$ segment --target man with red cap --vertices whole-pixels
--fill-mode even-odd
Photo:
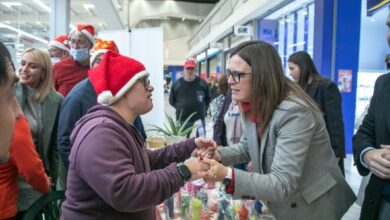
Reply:
[[[176,119],[181,121],[183,123],[192,113],[196,113],[189,121],[187,127],[192,126],[196,121],[200,120],[202,125],[198,128],[197,132],[197,136],[205,136],[205,119],[208,106],[209,106],[210,100],[209,88],[207,84],[204,80],[197,76],[196,65],[195,60],[187,60],[184,65],[184,73],[183,77],[178,79],[172,86],[170,93],[169,102],[176,110]]]
[[[51,61],[53,65],[58,62],[68,57],[69,57],[70,49],[69,45],[68,44],[68,36],[66,35],[60,35],[53,40],[49,42],[48,49],[49,54],[51,58]]]
[[[94,40],[95,30],[92,25],[82,24],[77,24],[75,28],[69,33],[68,38],[68,43],[70,47],[70,54],[71,56],[53,65],[53,69],[55,89],[59,92],[65,97],[72,88],[79,82],[87,77],[87,71],[89,70],[90,58],[90,51],[93,47],[95,42]]]
[[[145,69],[144,65],[138,61],[118,54],[109,50],[104,56],[102,61],[97,67],[90,70],[88,74],[91,82],[98,95],[97,99],[100,104],[90,109],[88,113],[78,121],[71,137],[73,145],[71,153],[66,195],[66,199],[62,205],[62,213],[61,220],[84,219],[114,219],[118,220],[137,219],[156,219],[154,207],[180,190],[186,181],[193,181],[206,173],[211,168],[198,159],[187,160],[181,165],[176,164],[189,158],[193,150],[198,149],[205,153],[214,153],[216,146],[214,141],[203,138],[194,138],[154,151],[145,148],[145,142],[133,125],[134,118],[148,112],[153,108],[152,93],[154,89],[149,80],[149,74]]]
[[[70,135],[75,126],[76,122],[83,116],[85,115],[90,108],[97,104],[97,95],[88,77],[75,86],[69,93],[62,103],[58,124],[57,135],[57,148],[66,169],[68,169],[69,164],[69,160],[68,158],[71,150]],[[110,50],[119,53],[119,51],[114,41],[97,39],[91,55],[90,61],[91,69],[96,67],[101,61],[103,55]],[[145,139],[146,136],[142,122],[140,117],[136,117],[134,124],[135,126]]]

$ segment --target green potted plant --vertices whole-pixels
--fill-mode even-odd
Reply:
[[[162,128],[161,127],[154,125],[150,125],[152,128],[147,131],[153,131],[164,136],[166,140],[166,145],[171,145],[169,144],[177,143],[186,139],[187,135],[191,133],[193,129],[197,125],[193,125],[189,127],[185,127],[188,125],[189,121],[196,113],[197,112],[194,112],[186,118],[182,124],[181,122],[181,118],[182,114],[180,114],[179,119],[180,120],[175,120],[174,118],[170,116],[165,113],[166,118],[168,123],[164,123]]]

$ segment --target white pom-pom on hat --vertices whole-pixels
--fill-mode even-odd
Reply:
[[[113,95],[111,91],[103,91],[102,93],[98,95],[98,103],[99,103],[103,105],[107,106],[111,105],[114,99]]]

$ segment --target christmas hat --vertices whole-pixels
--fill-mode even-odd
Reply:
[[[92,69],[88,71],[88,75],[91,82],[98,96],[98,103],[105,105],[111,105],[121,98],[137,81],[143,77],[150,75],[145,69],[144,65],[138,61],[134,59],[121,55],[109,50],[105,54],[101,62],[97,67]]]
[[[98,55],[106,53],[109,50],[116,51],[114,52],[119,53],[119,51],[114,41],[110,40],[103,40],[98,38],[96,41],[95,45],[93,48],[91,52],[90,65],[91,65],[94,63],[95,59]]]
[[[89,40],[93,45],[95,43],[94,38],[95,33],[95,29],[92,25],[86,24],[77,24],[75,28],[72,30],[71,31],[68,36],[69,36],[74,32],[76,32],[84,34]]]
[[[53,40],[49,42],[49,46],[54,46],[61,49],[66,51],[69,52],[70,48],[68,44],[68,36],[66,35],[60,35],[58,36]]]

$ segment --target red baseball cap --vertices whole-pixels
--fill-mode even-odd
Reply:
[[[195,68],[197,65],[195,61],[193,60],[187,60],[184,65],[184,68]]]

